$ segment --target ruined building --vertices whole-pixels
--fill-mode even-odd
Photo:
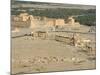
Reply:
[[[23,28],[30,27],[30,20],[29,15],[24,13],[25,14],[16,15],[18,16],[15,15],[11,16],[11,21],[12,19],[11,24],[12,29],[17,28]]]
[[[63,19],[58,19],[43,17],[37,16],[33,16],[26,13],[20,13],[22,14],[15,16],[17,15],[12,15],[12,19],[11,17],[12,21],[12,24],[11,22],[13,28],[14,27],[20,27],[21,28],[25,27],[28,28],[26,27],[31,28],[43,27],[47,27],[58,26],[62,26],[60,27],[66,26],[75,27],[80,26],[79,22],[75,22],[75,19],[73,17],[69,17],[67,20]]]
[[[79,26],[81,24],[79,22],[75,22],[75,20],[72,16],[70,17],[66,20],[66,25],[73,26]]]

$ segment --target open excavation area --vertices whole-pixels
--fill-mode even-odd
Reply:
[[[33,23],[28,27],[24,28],[14,26],[14,27],[12,30],[12,68],[12,74],[32,73],[44,72],[61,71],[78,70],[95,69],[96,51],[96,41],[95,34],[96,36],[95,30],[95,26],[90,26],[80,25],[78,22],[78,25],[75,23],[73,18],[69,18],[72,20],[68,22],[71,24],[62,25],[58,26],[46,26],[40,27],[42,26],[40,24],[44,22],[42,22],[38,21],[36,26],[34,24],[34,20]],[[19,25],[26,22],[19,22],[18,24],[15,21],[15,25]],[[54,23],[50,23],[51,25],[56,24],[59,22]],[[55,20],[51,21],[53,22]]]
[[[12,36],[12,74],[32,73],[44,72],[61,71],[78,70],[95,69],[95,58],[96,60],[95,53],[96,50],[95,45],[95,33],[92,33],[86,32],[86,28],[88,28],[89,27],[85,27],[84,32],[76,32],[78,33],[73,32],[63,31],[64,32],[59,31],[47,32],[42,31],[32,32],[28,34],[17,36],[14,35],[19,35],[18,33],[14,32],[12,34],[13,38]],[[26,29],[22,29],[25,30],[26,32]],[[82,30],[81,27],[80,29]],[[21,35],[21,30],[20,33]]]

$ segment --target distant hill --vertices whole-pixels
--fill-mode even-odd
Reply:
[[[12,0],[12,8],[21,8],[19,7],[26,8],[43,8],[41,9],[50,8],[54,9],[57,8],[64,8],[77,9],[87,9],[85,10],[90,9],[96,9],[96,6],[94,5],[84,5],[74,4],[70,4],[56,3],[52,3],[44,2],[40,2],[26,1],[16,1]]]

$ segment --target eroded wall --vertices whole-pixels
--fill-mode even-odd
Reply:
[[[80,25],[79,22],[75,22],[75,19],[73,17],[69,17],[67,20],[67,22],[65,22],[65,19],[58,19],[43,17],[37,16],[33,16],[26,13],[21,13],[20,15],[14,16],[12,18],[13,26],[17,26],[20,27],[24,25],[27,27],[29,26],[29,28],[43,27],[47,27],[56,26],[71,26],[75,27],[76,25],[76,27]]]

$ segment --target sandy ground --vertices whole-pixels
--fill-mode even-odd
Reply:
[[[81,48],[80,48],[73,46],[69,45],[59,42],[58,42],[54,40],[44,40],[38,39],[34,40],[30,39],[27,39],[27,37],[22,37],[18,38],[12,38],[12,74],[30,73],[44,72],[61,71],[77,70],[88,69],[95,69],[95,60],[88,60],[88,55],[87,55],[83,52],[82,52]]]

